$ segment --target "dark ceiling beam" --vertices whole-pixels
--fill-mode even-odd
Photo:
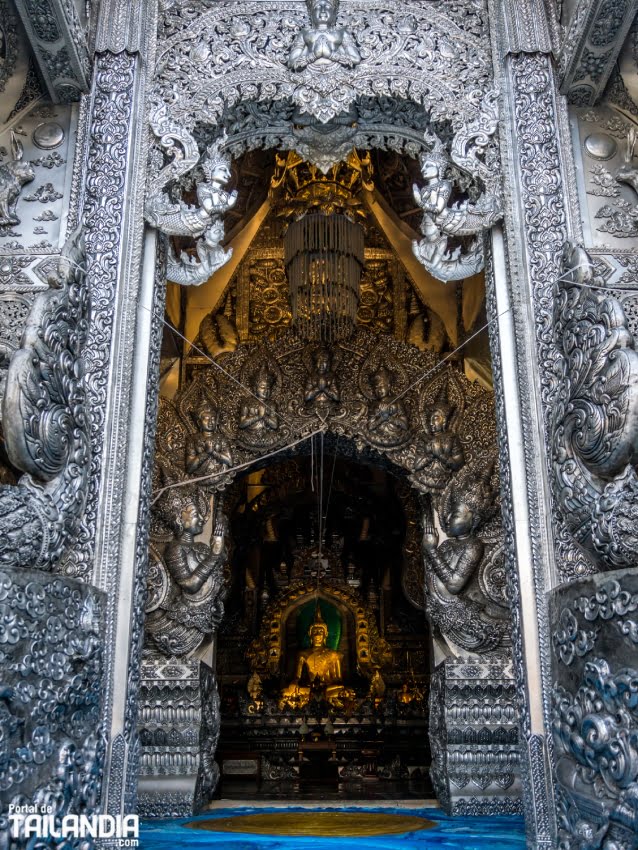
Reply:
[[[586,106],[595,104],[601,97],[622,48],[631,25],[638,11],[638,0],[580,0],[572,18],[567,27],[560,53],[559,64],[560,89],[574,105]]]
[[[78,100],[81,94],[88,91],[90,68],[86,28],[82,23],[74,0],[15,0],[15,4],[43,80],[53,103],[66,103]]]

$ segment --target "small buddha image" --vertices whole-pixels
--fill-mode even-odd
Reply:
[[[353,699],[355,695],[353,690],[344,686],[342,680],[342,654],[326,646],[328,627],[322,616],[319,604],[317,604],[313,620],[308,630],[311,646],[307,649],[303,649],[297,654],[295,678],[282,692],[279,705],[281,709],[286,705],[294,707],[301,707],[307,704],[312,694],[314,698],[322,697],[333,704],[340,705],[343,700]],[[310,685],[301,684],[302,681],[308,681]]]
[[[232,458],[228,443],[218,430],[219,416],[217,409],[211,402],[205,401],[195,413],[195,421],[197,428],[197,433],[188,436],[185,448],[185,466],[188,473],[199,475],[214,474],[232,465]]]
[[[424,693],[413,680],[410,683],[406,682],[402,683],[401,689],[397,694],[397,702],[401,705],[405,706],[423,701],[424,697]]]
[[[258,704],[261,700],[263,695],[263,685],[261,677],[257,671],[253,671],[247,683],[247,692],[253,702]]]
[[[397,699],[400,704],[407,705],[413,701],[414,697],[407,682],[404,682],[401,687],[401,689],[397,695]]]
[[[372,391],[373,399],[368,406],[368,430],[371,441],[385,447],[399,446],[408,438],[410,428],[407,412],[401,400],[393,399],[390,374],[384,366],[380,366],[372,374],[368,380]]]
[[[263,364],[256,374],[252,383],[253,396],[246,398],[241,406],[239,420],[239,429],[249,434],[252,442],[260,442],[260,438],[268,437],[270,433],[276,431],[280,425],[275,403],[272,399],[272,394],[276,379],[266,364]]]
[[[311,361],[311,370],[306,382],[304,398],[305,404],[328,408],[339,403],[340,399],[340,390],[333,369],[331,350],[322,345],[313,350]]]
[[[376,707],[382,702],[386,692],[386,686],[381,674],[380,669],[376,667],[370,681],[369,691],[369,695]]]
[[[465,459],[463,447],[458,436],[450,427],[456,409],[448,400],[449,390],[447,384],[443,384],[434,402],[425,413],[429,437],[425,442],[413,468],[414,472],[424,472],[418,480],[438,489],[444,487],[451,475],[463,466]]]
[[[311,25],[302,29],[293,42],[288,59],[288,67],[294,71],[300,71],[312,64],[326,65],[335,63],[352,68],[360,63],[361,56],[353,37],[344,29],[336,26],[338,6],[337,0],[307,0],[307,4]]]

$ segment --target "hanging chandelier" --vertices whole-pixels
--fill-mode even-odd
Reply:
[[[359,194],[362,189],[373,189],[369,154],[362,158],[353,150],[346,162],[335,165],[325,174],[293,152],[277,160],[277,168],[271,184],[271,198],[275,203],[278,215],[288,221],[284,239],[285,268],[289,286],[294,327],[302,338],[330,343],[348,336],[353,330],[359,305],[360,280],[364,264],[364,230],[362,224],[366,217]]]
[[[290,288],[292,312],[295,328],[302,338],[331,342],[349,335],[354,325],[359,305],[359,288],[364,259],[364,229],[343,215],[326,216],[320,213],[310,213],[290,224],[284,238],[285,267]]]

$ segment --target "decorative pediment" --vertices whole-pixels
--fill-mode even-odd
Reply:
[[[450,2],[437,5],[391,0],[329,2],[334,17],[325,27],[316,21],[314,13],[298,0],[275,2],[256,0],[239,3],[231,2],[176,4],[166,11],[161,25],[163,38],[158,53],[156,71],[157,91],[176,122],[191,130],[197,125],[218,125],[226,112],[243,102],[287,103],[297,112],[302,124],[327,123],[347,114],[358,101],[387,99],[409,101],[420,105],[433,121],[451,122],[454,130],[478,113],[483,94],[489,88],[492,72],[483,4]]]

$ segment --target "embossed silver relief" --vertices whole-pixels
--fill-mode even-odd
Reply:
[[[638,557],[638,478],[635,467],[638,457],[638,358],[622,307],[616,299],[602,291],[603,282],[596,277],[590,258],[582,248],[566,243],[562,276],[558,285],[554,312],[555,332],[561,358],[557,372],[560,384],[553,420],[553,456],[555,493],[567,526],[576,541],[595,556],[604,570],[635,565]]]
[[[426,185],[413,187],[415,201],[424,212],[421,229],[424,238],[413,243],[414,255],[435,278],[445,281],[460,280],[477,273],[484,267],[483,234],[502,217],[499,181],[494,162],[481,161],[498,125],[497,92],[491,92],[484,98],[482,112],[474,124],[459,131],[452,142],[452,153],[448,154],[441,140],[429,131],[425,136],[432,144],[431,150],[420,155],[421,171]],[[468,199],[451,203],[452,192],[461,188],[467,190],[472,185],[475,200]],[[472,237],[468,244],[458,243],[453,249],[449,244],[449,237]],[[453,165],[462,171],[452,176]]]
[[[79,99],[80,94],[87,91],[90,69],[86,29],[82,26],[75,4],[72,0],[37,0],[36,4],[29,0],[17,0],[16,5],[40,71],[51,98],[54,102],[68,103]]]
[[[12,130],[11,135],[11,158],[0,166],[0,228],[11,227],[20,223],[20,219],[17,215],[16,210],[17,203],[24,186],[35,179],[35,171],[31,162],[23,160],[24,152],[23,145]]]
[[[613,204],[606,204],[597,211],[595,217],[604,221],[596,228],[599,232],[607,233],[618,238],[632,238],[638,236],[638,203],[632,204],[621,197],[619,184],[628,185],[638,196],[638,166],[633,164],[634,154],[637,137],[635,126],[628,129],[623,164],[612,174],[602,166],[590,177],[596,188],[589,194],[598,194],[614,198]]]
[[[180,656],[192,654],[206,638],[210,637],[221,621],[223,614],[223,569],[227,559],[227,536],[226,521],[222,511],[218,511],[211,545],[195,541],[196,537],[201,534],[208,511],[206,497],[191,487],[169,489],[155,508],[167,527],[173,530],[174,538],[165,548],[161,560],[157,561],[149,577],[151,582],[145,629],[153,644],[166,656]]]
[[[635,646],[625,630],[623,616],[638,608],[636,577],[632,570],[622,570],[611,574],[610,578],[600,576],[557,589],[551,603],[552,619],[569,623],[571,635],[595,634],[593,639],[578,643],[576,652],[565,653],[566,643],[561,640],[554,643],[553,733],[557,758],[555,772],[557,783],[561,850],[579,850],[586,847],[614,850],[634,845],[638,824],[638,749],[636,738],[638,715],[638,672],[633,665]],[[598,624],[592,631],[586,627],[594,621]]]
[[[592,104],[599,100],[619,55],[625,37],[635,15],[635,5],[627,0],[585,0],[574,7],[561,47],[559,66],[562,92],[567,95],[571,103],[578,105]]]
[[[436,668],[431,678],[429,730],[432,754],[430,774],[438,800],[446,812],[455,815],[511,814],[520,812],[520,760],[518,742],[516,693],[511,660],[504,652],[483,658],[456,659],[448,658]]]
[[[389,0],[381,4],[349,4],[338,10],[335,0],[307,4],[294,0],[281,3],[252,1],[240,5],[218,4],[198,15],[197,20],[185,19],[177,6],[166,8],[161,23],[165,38],[157,57],[157,93],[167,105],[173,120],[191,131],[197,123],[213,126],[220,125],[224,111],[249,98],[256,103],[289,104],[321,124],[327,124],[348,112],[356,101],[400,98],[420,105],[437,121],[447,121],[452,103],[469,120],[477,115],[476,91],[486,91],[491,77],[490,57],[485,45],[486,30],[482,7],[453,3],[433,14],[430,7]],[[215,62],[215,75],[210,74],[211,57]],[[310,26],[303,20],[309,10]]]
[[[6,0],[0,0],[0,93],[4,90],[15,69],[18,55],[18,40],[17,21],[11,4]]]
[[[483,653],[508,643],[507,636],[510,628],[508,605],[504,590],[504,568],[497,555],[502,556],[502,544],[491,546],[488,555],[484,541],[479,535],[479,530],[498,510],[496,486],[491,482],[495,463],[488,458],[482,458],[480,463],[463,468],[448,484],[442,494],[438,509],[439,517],[446,539],[440,543],[430,507],[424,511],[422,545],[427,590],[426,609],[435,628],[455,645],[470,652]],[[502,588],[495,572],[500,569]]]
[[[9,838],[9,826],[6,814],[10,802],[20,806],[30,804],[50,814],[56,831],[65,815],[92,813],[99,807],[105,744],[104,730],[101,721],[101,682],[103,649],[100,634],[104,594],[76,581],[27,569],[0,568],[0,614],[3,626],[0,636],[0,657],[2,665],[2,687],[0,691],[0,722],[3,733],[2,756],[0,760],[0,830],[6,847],[25,849],[34,838],[22,835],[14,840]]]
[[[85,285],[83,240],[79,231],[70,239],[51,279],[49,291],[38,295],[31,311],[20,349],[13,355],[9,369],[3,409],[3,420],[8,452],[12,462],[26,473],[17,487],[0,487],[0,561],[7,566],[38,566],[51,570],[73,536],[85,504],[89,474],[89,441],[82,372],[82,357],[87,332],[88,296]]]
[[[169,280],[185,285],[198,285],[209,279],[212,274],[230,259],[233,250],[225,250],[221,245],[224,235],[223,214],[236,203],[237,191],[228,192],[223,188],[230,178],[230,157],[223,152],[225,136],[209,147],[200,163],[203,177],[196,183],[197,207],[181,201],[174,202],[169,192],[179,187],[168,185],[177,178],[183,178],[199,161],[199,151],[193,138],[185,129],[172,123],[163,104],[155,104],[150,123],[168,160],[155,177],[151,177],[145,211],[147,221],[166,235],[199,237],[196,246],[197,259],[190,257],[184,251],[177,258],[171,247],[167,262],[167,276]]]

